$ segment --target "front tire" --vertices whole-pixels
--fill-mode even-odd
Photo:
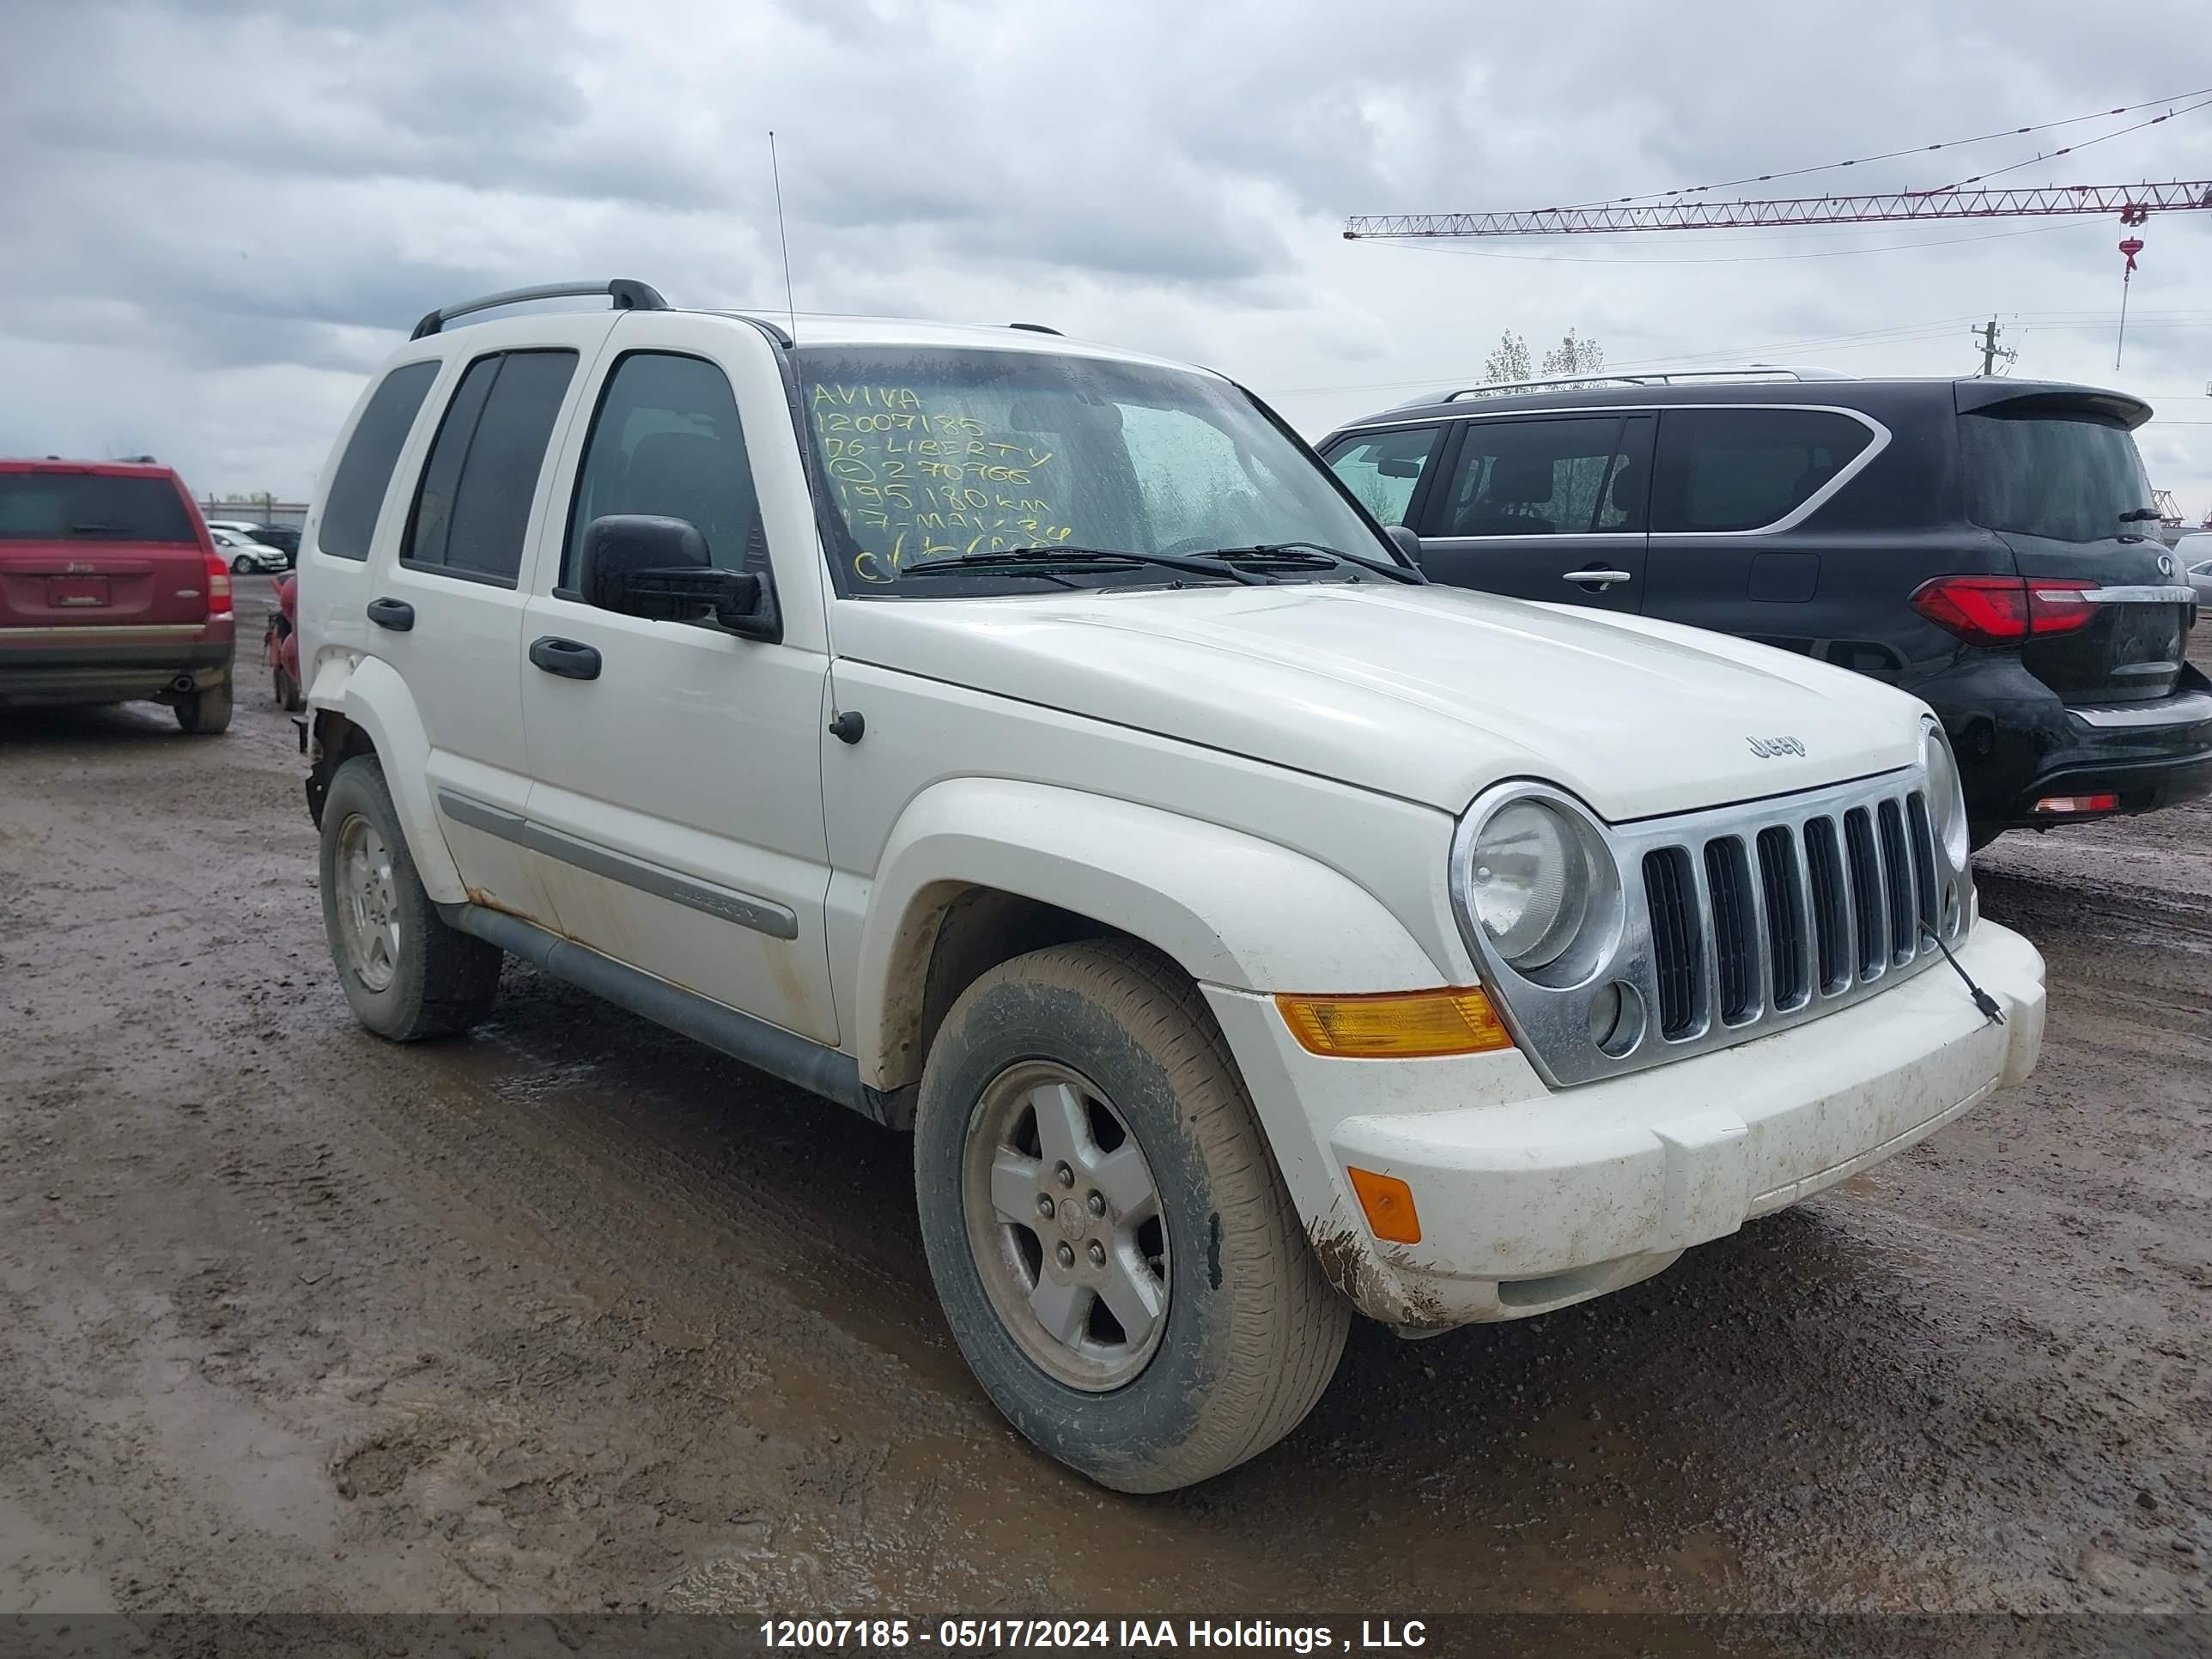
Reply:
[[[323,802],[319,878],[327,939],[346,998],[360,1023],[380,1036],[401,1042],[456,1033],[483,1018],[494,1002],[503,955],[495,946],[446,925],[421,883],[380,765],[373,757],[357,756],[338,768]]]
[[[994,1403],[1036,1445],[1104,1486],[1139,1493],[1199,1482],[1258,1455],[1297,1425],[1328,1387],[1345,1342],[1351,1311],[1322,1278],[1226,1046],[1194,985],[1168,963],[1135,945],[1093,942],[1036,951],[985,973],[956,1000],[931,1047],[915,1113],[916,1188],[925,1249],[952,1334]]]
[[[246,556],[241,554],[233,557],[230,566],[231,572],[234,574],[246,574],[254,568],[253,562]]]
[[[306,708],[300,689],[283,667],[273,669],[272,687],[276,704],[283,711],[288,713],[300,713]]]

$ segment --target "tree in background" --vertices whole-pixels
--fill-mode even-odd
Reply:
[[[1605,350],[1596,341],[1578,336],[1571,326],[1558,344],[1545,354],[1540,368],[1543,376],[1561,378],[1595,374],[1604,368]],[[1484,383],[1493,385],[1527,381],[1537,377],[1526,338],[1508,329],[1484,362]]]
[[[1493,384],[1524,381],[1532,378],[1531,356],[1525,338],[1509,330],[1503,333],[1499,344],[1486,359],[1483,374],[1485,383]]]
[[[1605,362],[1604,349],[1594,340],[1578,337],[1571,326],[1558,345],[1546,354],[1542,365],[1544,375],[1562,377],[1595,374],[1602,369]],[[1523,361],[1527,358],[1524,346]]]

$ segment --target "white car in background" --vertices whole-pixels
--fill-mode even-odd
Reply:
[[[282,550],[260,543],[237,528],[209,524],[209,532],[219,555],[224,558],[234,574],[279,573],[288,568],[288,558]]]
[[[2194,589],[2197,595],[2200,610],[2212,609],[2212,532],[2199,532],[2182,536],[2175,545],[2173,554],[2183,577]]]

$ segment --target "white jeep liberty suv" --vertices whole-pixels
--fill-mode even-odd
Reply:
[[[1062,338],[1048,329],[808,319],[797,343],[766,317],[672,310],[650,287],[624,281],[516,291],[432,313],[362,395],[318,485],[298,563],[324,915],[343,992],[370,1030],[400,1041],[459,1030],[488,1012],[505,952],[913,1135],[920,1224],[949,1327],[991,1399],[1037,1445],[1109,1487],[1152,1492],[1205,1480],[1292,1430],[1328,1383],[1354,1308],[1408,1334],[1545,1312],[1616,1289],[1908,1146],[2031,1070],[2042,1032],[2042,962],[2019,936],[1978,918],[1954,763],[1921,703],[1857,675],[1717,634],[1425,585],[1405,553],[1267,407],[1218,374]],[[513,301],[587,294],[614,306],[452,324]]]

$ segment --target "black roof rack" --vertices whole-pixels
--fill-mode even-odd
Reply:
[[[1060,337],[1063,331],[1044,325],[1030,322],[1012,322],[1008,325],[1009,328]]]
[[[615,308],[655,311],[670,309],[663,296],[652,286],[633,279],[618,278],[599,282],[556,283],[503,291],[428,313],[414,328],[410,338],[419,339],[439,333],[447,324],[474,313],[523,302],[554,298],[600,296],[610,298]]]

